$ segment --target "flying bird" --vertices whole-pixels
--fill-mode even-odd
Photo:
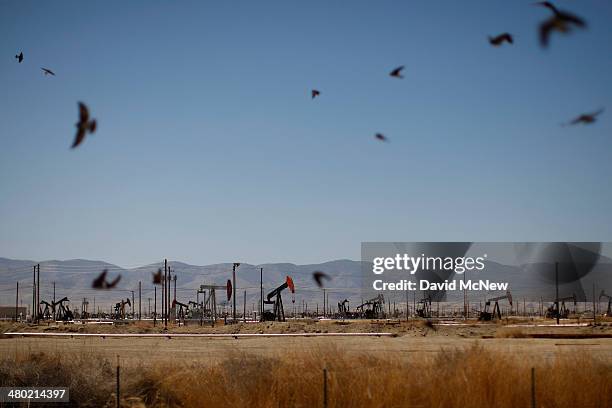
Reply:
[[[496,47],[500,46],[505,42],[510,43],[508,44],[513,44],[513,36],[509,33],[505,33],[501,34],[494,37],[489,36],[488,38],[491,45],[495,46]]]
[[[597,116],[599,116],[602,112],[603,114],[604,109],[599,109],[601,110],[591,113],[583,114],[574,119],[570,122],[569,121],[569,125],[586,124],[591,124],[597,121]]]
[[[388,140],[388,138],[382,134],[380,133],[376,133],[375,136],[376,139],[383,142],[387,142]]]
[[[24,59],[23,52],[19,52],[21,53],[15,56],[15,57],[18,61],[18,63],[22,63],[23,59]]]
[[[81,102],[79,102],[79,121],[76,125],[77,131],[74,141],[71,147],[73,149],[80,145],[85,138],[87,132],[94,133],[96,129],[97,124],[95,119],[90,119],[89,111],[87,107]]]
[[[92,284],[92,287],[96,289],[109,289],[115,287],[120,280],[122,275],[118,275],[112,282],[107,282],[106,280],[106,276],[109,270],[105,269],[104,269],[102,273],[95,279],[94,280]]]
[[[330,280],[332,279],[329,275],[321,271],[316,271],[312,273],[313,277],[313,278],[319,287],[323,287],[323,279]]]
[[[396,68],[389,74],[392,77],[400,78],[404,78],[401,74],[401,72],[404,68],[404,66],[400,66]]]
[[[49,69],[42,67],[41,68],[41,69],[46,77],[46,75],[50,75],[55,76],[55,73]]]
[[[161,284],[162,282],[162,270],[160,267],[156,273],[153,273],[153,284]]]
[[[560,33],[567,33],[571,32],[573,27],[586,28],[586,22],[581,18],[568,12],[558,10],[551,2],[545,1],[536,3],[535,4],[545,7],[552,11],[553,16],[541,23],[539,28],[540,34],[540,42],[542,47],[547,47],[549,43],[549,39],[552,32],[556,31]]]
[[[313,99],[320,95],[320,91],[319,91],[315,89],[314,88],[311,92],[312,99]]]

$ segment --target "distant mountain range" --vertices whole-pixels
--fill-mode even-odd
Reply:
[[[119,300],[132,297],[132,290],[137,303],[139,281],[142,285],[142,312],[147,313],[149,297],[153,308],[154,287],[151,274],[164,267],[163,261],[131,269],[126,269],[106,262],[80,259],[37,261],[0,258],[0,305],[14,305],[16,281],[20,282],[20,297],[24,306],[31,305],[33,265],[40,263],[41,300],[53,299],[53,282],[55,282],[56,300],[66,296],[71,300],[72,308],[79,307],[83,298],[87,298],[91,309],[95,297],[97,307],[108,308]],[[302,302],[307,302],[311,310],[318,304],[321,309],[323,302],[323,292],[312,279],[312,271],[323,271],[334,278],[326,284],[329,302],[334,309],[337,302],[348,297],[352,308],[369,294],[362,291],[362,262],[350,260],[336,260],[319,264],[297,265],[289,263],[272,263],[259,265],[241,264],[237,269],[237,305],[242,310],[245,289],[247,293],[247,310],[259,303],[260,268],[263,268],[264,296],[271,290],[284,283],[286,275],[294,280],[296,291],[295,297],[285,290],[283,297],[286,309],[295,298],[295,305],[301,307]],[[232,273],[232,263],[227,263],[199,266],[191,265],[178,261],[168,261],[168,266],[177,277],[177,299],[184,303],[197,298],[196,292],[201,284],[225,285]],[[486,261],[486,271],[469,279],[488,279],[492,281],[508,282],[516,299],[536,301],[543,297],[545,301],[554,299],[554,288],[549,285],[544,288],[520,267],[500,264],[492,261]],[[601,289],[612,292],[612,287],[606,287],[610,282],[610,262],[594,269],[587,277],[569,286],[561,286],[560,296],[575,294],[592,300],[592,284],[597,284],[597,298]],[[110,281],[120,273],[121,279],[117,287],[111,290],[95,290],[91,288],[92,282],[106,268]],[[474,291],[467,294],[474,303],[487,298],[487,293]],[[451,292],[446,295],[449,302],[463,302],[463,292]],[[386,297],[391,301],[402,303],[407,299],[404,292],[398,292]],[[218,303],[226,300],[225,290],[217,294]],[[423,294],[418,291],[414,296],[418,300]],[[453,280],[462,278],[456,274]],[[159,286],[156,292],[160,299]],[[410,293],[409,302],[414,300]]]
[[[142,302],[143,314],[147,310],[149,297],[153,308],[154,285],[152,283],[152,274],[164,266],[163,261],[131,269],[126,269],[106,262],[77,259],[61,261],[55,260],[44,261],[18,260],[0,258],[0,305],[14,305],[16,281],[20,281],[20,295],[24,306],[31,304],[33,271],[33,266],[40,263],[41,299],[48,300],[53,298],[53,282],[55,282],[56,299],[66,296],[71,300],[72,306],[80,304],[84,297],[88,299],[91,308],[94,297],[98,306],[107,307],[134,294],[137,302],[139,282],[142,286]],[[337,260],[319,264],[305,265],[298,265],[287,263],[276,263],[257,265],[241,264],[236,271],[237,303],[242,308],[245,289],[247,293],[247,303],[249,310],[254,302],[256,308],[260,294],[260,268],[263,268],[264,296],[271,290],[284,283],[287,276],[291,276],[295,283],[296,295],[292,297],[290,293],[283,291],[284,305],[290,304],[293,298],[301,305],[302,301],[323,304],[323,292],[316,285],[312,277],[312,272],[318,270],[324,271],[335,278],[330,283],[329,297],[332,305],[339,300],[358,297],[361,290],[360,268],[361,262],[349,260]],[[197,298],[196,292],[200,285],[225,285],[232,275],[232,263],[197,266],[177,261],[167,261],[172,275],[176,275],[177,299],[184,303]],[[116,288],[109,290],[95,290],[91,288],[92,282],[104,269],[108,270],[108,281],[120,274],[121,279]],[[222,302],[227,299],[225,291],[217,292],[217,301]],[[160,286],[157,290],[158,302],[160,298]]]

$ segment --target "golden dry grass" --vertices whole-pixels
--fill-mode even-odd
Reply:
[[[500,338],[525,338],[529,336],[522,330],[522,329],[514,327],[505,327],[498,329],[495,334],[495,337]]]
[[[417,355],[407,361],[393,356],[376,357],[363,353],[347,353],[331,347],[309,352],[290,350],[278,353],[278,357],[260,357],[244,353],[231,353],[219,364],[210,364],[200,360],[187,363],[164,360],[145,366],[141,365],[122,367],[122,398],[124,406],[241,407],[323,407],[323,368],[328,372],[329,407],[496,407],[500,408],[529,407],[531,402],[531,366],[536,367],[536,395],[539,407],[606,407],[612,397],[612,364],[594,359],[588,354],[557,354],[553,360],[540,359],[529,361],[519,355],[495,355],[476,344],[468,350],[447,350],[432,357]],[[60,355],[18,353],[0,359],[0,385],[43,386],[69,386],[74,406],[110,406],[114,405],[115,363],[97,357],[83,356],[68,359]]]

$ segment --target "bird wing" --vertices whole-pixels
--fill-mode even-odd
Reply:
[[[553,19],[549,19],[541,24],[540,27],[539,31],[540,37],[540,42],[542,47],[547,47],[549,43],[549,39],[550,33],[553,28],[555,24]]]
[[[511,44],[513,44],[513,36],[511,34],[507,33],[506,32],[503,36],[503,38]]]
[[[604,112],[604,108],[601,109],[595,112],[590,114],[590,116],[595,117],[603,113]]]
[[[580,116],[576,118],[569,122],[569,125],[574,125],[578,124],[584,120],[585,118],[585,116],[584,115],[580,115]]]
[[[535,3],[537,4],[545,7],[551,10],[554,14],[558,15],[559,13],[558,9],[551,3],[547,1],[542,1],[544,2]]]
[[[107,287],[110,288],[111,288],[115,287],[120,280],[121,279],[121,275],[118,275],[112,282],[108,283]]]
[[[570,13],[564,12],[559,14],[559,17],[566,21],[567,21],[571,22],[580,27],[586,27],[586,21],[581,18],[577,16]]]
[[[80,102],[78,103],[79,109],[79,123],[84,123],[88,121],[89,119],[89,113],[88,109],[84,103]]]
[[[75,138],[71,147],[73,149],[80,145],[83,140],[84,140],[85,136],[85,128],[77,125],[78,129]]]
[[[105,281],[106,273],[107,275],[107,270],[105,269],[92,283],[92,287],[95,288],[102,288]]]

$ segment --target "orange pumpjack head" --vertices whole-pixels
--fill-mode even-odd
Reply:
[[[295,293],[295,288],[294,283],[291,277],[287,275],[286,280],[287,285],[292,293]]]
[[[231,300],[232,292],[232,282],[228,278],[226,287],[227,293],[227,300],[229,301]]]

